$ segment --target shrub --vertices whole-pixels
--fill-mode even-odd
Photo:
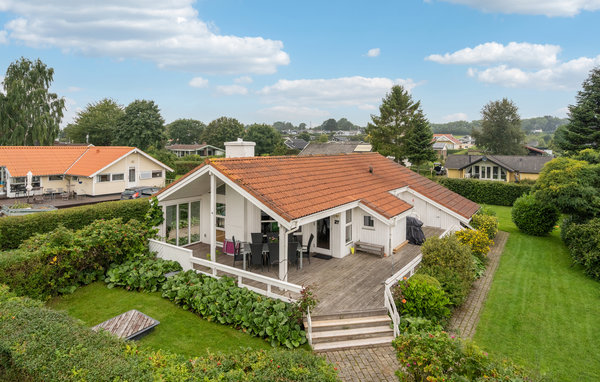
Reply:
[[[218,279],[202,275],[190,270],[171,277],[162,285],[162,296],[180,305],[185,309],[193,311],[208,320],[231,326],[253,335],[269,339],[273,346],[284,345],[289,348],[297,347],[306,342],[306,336],[300,325],[302,316],[300,310],[294,305],[260,295],[246,288],[238,287],[235,280],[229,277],[222,277]]]
[[[486,181],[474,179],[459,179],[443,177],[436,180],[441,184],[447,188],[477,203],[486,204],[508,206],[512,206],[514,201],[522,195],[530,192],[533,186],[531,184],[495,181]]]
[[[127,200],[101,203],[52,211],[21,216],[11,216],[0,219],[0,250],[15,249],[24,241],[35,234],[50,232],[62,225],[66,228],[74,230],[80,229],[99,219],[109,219],[120,218],[125,222],[134,219],[142,222],[150,206],[147,199]]]
[[[559,212],[554,206],[538,200],[534,195],[529,194],[521,197],[515,202],[511,212],[512,220],[521,231],[527,234],[537,236],[544,236],[550,233],[554,228],[560,216]]]
[[[471,221],[471,226],[476,229],[483,232],[487,235],[490,240],[494,239],[498,231],[498,220],[496,216],[489,215],[485,214],[481,214],[477,213],[477,214],[473,215]]]
[[[486,205],[482,205],[478,211],[477,210],[476,215],[483,215],[492,216],[496,216],[496,212],[493,209]]]
[[[485,262],[487,258],[487,255],[490,250],[490,246],[494,244],[487,234],[482,231],[478,230],[464,229],[459,231],[455,232],[456,238],[463,244],[468,246],[471,250],[472,255],[476,257],[483,262]]]
[[[393,293],[396,306],[401,315],[414,316],[426,318],[435,321],[443,320],[450,315],[450,311],[448,307],[450,301],[436,279],[430,276],[422,274],[417,274],[408,279],[400,281],[394,288]]]
[[[200,165],[201,165],[205,162],[202,160],[195,161],[183,160],[179,160],[174,162],[174,166],[175,174],[178,175],[182,175],[186,174]]]
[[[474,277],[474,273],[472,255],[469,247],[459,242],[455,235],[449,235],[442,238],[432,237],[426,240],[421,249],[423,257],[418,273],[429,275],[437,279],[449,298],[452,305],[457,306],[461,304],[469,293]]]
[[[204,381],[208,382],[225,381],[337,381],[336,373],[333,367],[323,358],[304,351],[266,350],[257,351],[244,349],[221,354],[207,354],[200,357],[189,358],[163,351],[151,351],[103,332],[96,333],[63,312],[54,311],[43,307],[41,302],[25,298],[16,298],[0,285],[0,374],[2,380],[71,381]]]
[[[137,290],[149,292],[156,292],[166,280],[165,273],[183,270],[179,262],[167,260],[150,258],[142,258],[140,259],[130,260],[120,264],[114,264],[107,270],[105,280],[108,288],[112,288],[116,286],[124,287],[128,290]]]
[[[439,324],[433,321],[423,317],[402,316],[400,320],[399,329],[401,332],[408,333],[416,333],[424,331],[440,331],[444,328]]]
[[[84,285],[101,278],[110,264],[123,262],[146,252],[149,230],[134,219],[125,224],[119,219],[107,220],[98,220],[80,230],[74,231],[61,227],[49,233],[35,235],[23,243],[19,249],[0,253],[0,283],[8,284],[16,294],[43,299],[59,294],[72,292],[80,285]]]
[[[580,264],[584,267],[585,273],[596,280],[600,280],[600,218],[596,218],[582,224],[571,224],[565,235],[566,242],[574,262]]]
[[[398,360],[402,368],[396,372],[400,380],[414,382],[419,381],[450,381],[499,380],[522,381],[531,380],[522,368],[509,361],[496,362],[489,357],[472,342],[461,339],[442,331],[430,332],[407,333],[402,334],[393,341],[393,345],[397,353]]]

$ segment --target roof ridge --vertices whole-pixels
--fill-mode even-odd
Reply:
[[[91,146],[92,145],[88,145],[82,154],[66,169],[63,174],[65,174],[81,159],[89,150]]]

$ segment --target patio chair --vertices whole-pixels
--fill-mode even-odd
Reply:
[[[233,264],[234,268],[235,266],[236,261],[244,261],[244,258],[241,247],[242,242],[236,242],[234,235],[232,238],[233,246]]]
[[[303,235],[299,234],[300,235],[294,235],[300,247],[302,247],[302,243]]]
[[[269,271],[271,266],[272,265],[278,265],[279,263],[279,243],[270,243],[268,244],[269,254],[269,261],[268,266],[269,264]]]
[[[263,255],[262,251],[263,249],[263,244],[261,243],[253,243],[250,245],[251,249],[251,265],[254,269],[255,266],[260,266],[262,271],[264,271]]]
[[[295,264],[297,269],[298,269],[298,255],[297,251],[298,247],[298,243],[292,242],[293,243],[288,243],[288,261],[292,264],[296,263]]]
[[[306,250],[301,252],[303,253],[302,254],[303,258],[308,258],[309,263],[310,265],[310,250],[314,237],[314,236],[312,233],[309,238],[308,244]]]
[[[262,233],[251,233],[251,234],[252,243],[262,243],[263,241],[263,237]]]

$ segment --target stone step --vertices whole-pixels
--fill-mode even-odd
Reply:
[[[312,329],[313,333],[323,331],[351,329],[364,327],[385,326],[389,326],[391,321],[388,315],[384,315],[380,316],[375,316],[359,317],[328,320],[318,320],[316,321],[312,320]]]
[[[317,321],[338,319],[353,318],[359,317],[376,316],[381,316],[389,314],[386,308],[377,309],[356,311],[339,312],[330,314],[317,314],[311,316],[312,321]]]
[[[360,328],[339,330],[321,331],[312,333],[312,339],[313,345],[318,343],[346,341],[374,337],[381,337],[387,335],[393,335],[393,329],[387,326],[376,326],[372,327],[364,327]]]
[[[390,345],[394,338],[392,334],[388,336],[384,336],[342,341],[328,342],[313,344],[313,350],[316,352],[320,352],[331,351],[355,348],[360,348]]]

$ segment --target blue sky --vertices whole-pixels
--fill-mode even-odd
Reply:
[[[590,69],[600,64],[600,0],[442,0],[358,1],[174,0],[159,2],[132,0],[81,1],[77,0],[0,0],[0,76],[18,57],[39,58],[56,71],[52,90],[68,100],[64,125],[89,103],[108,97],[124,105],[136,99],[154,99],[167,123],[179,118],[195,118],[207,123],[221,116],[234,117],[244,123],[286,121],[319,125],[324,119],[345,117],[364,126],[377,111],[381,100],[395,83],[409,88],[431,122],[479,119],[481,108],[489,101],[508,97],[516,103],[523,118],[546,115],[563,117]]]

